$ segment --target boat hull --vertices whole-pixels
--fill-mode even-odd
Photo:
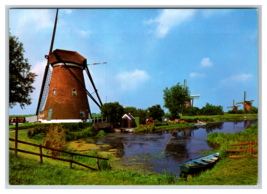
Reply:
[[[209,168],[215,165],[219,159],[219,153],[215,153],[206,156],[195,159],[190,160],[185,162],[181,164],[179,164],[180,170],[185,173],[190,173],[206,169],[207,168]]]

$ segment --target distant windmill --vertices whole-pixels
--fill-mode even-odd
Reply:
[[[233,102],[233,106],[226,107],[229,108],[233,108],[233,111],[237,111],[238,107],[240,107],[240,105],[236,106],[235,107],[234,99]]]
[[[246,91],[244,91],[244,101],[243,102],[239,102],[235,104],[243,104],[243,108],[245,112],[249,111],[251,107],[252,103],[254,100],[246,101]]]
[[[186,108],[193,107],[194,98],[195,99],[199,99],[200,95],[191,95],[190,97],[185,100],[185,104]],[[184,79],[183,86],[183,93],[185,89],[187,84],[186,79]],[[192,99],[192,104],[191,102]]]

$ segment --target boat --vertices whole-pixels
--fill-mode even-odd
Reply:
[[[205,123],[198,123],[194,124],[194,126],[203,126],[207,124]]]
[[[196,121],[198,122],[193,125],[196,126],[203,126],[207,124],[207,123],[202,122],[198,120]]]
[[[198,158],[194,159],[190,159],[190,160],[183,163],[179,164],[180,169],[182,172],[189,173],[196,171],[202,170],[206,168],[211,167],[216,164],[216,163],[219,159],[219,153],[214,153],[212,154]]]

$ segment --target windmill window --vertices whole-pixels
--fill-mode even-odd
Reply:
[[[54,88],[52,94],[53,95],[55,95],[56,90]]]
[[[72,91],[72,95],[74,96],[78,96],[77,95],[76,89],[73,89]]]
[[[80,113],[81,117],[85,117],[84,111],[80,111]]]

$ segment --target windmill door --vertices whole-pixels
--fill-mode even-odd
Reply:
[[[47,117],[47,121],[50,121],[52,116],[52,109],[53,108],[49,109]]]

